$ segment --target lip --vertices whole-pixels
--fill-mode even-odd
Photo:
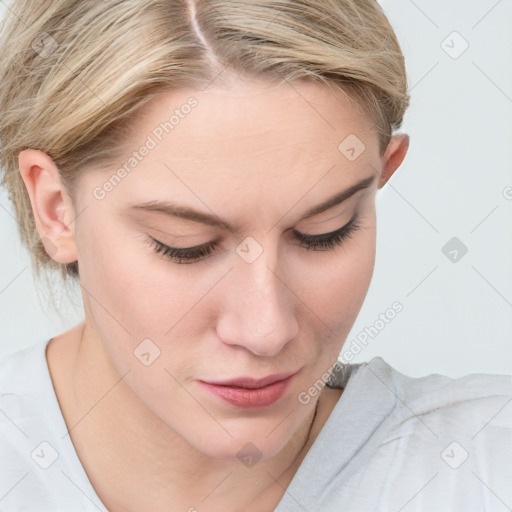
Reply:
[[[197,380],[202,388],[232,405],[239,408],[247,409],[267,407],[273,404],[282,398],[294,377],[299,372],[275,374],[263,378],[257,379],[250,377],[241,377],[219,381],[211,381]]]
[[[241,387],[254,389],[264,387],[278,381],[283,380],[297,373],[297,371],[293,372],[283,372],[274,374],[261,378],[253,378],[248,376],[244,376],[228,379],[215,381],[211,380],[204,380],[200,381],[213,385]]]

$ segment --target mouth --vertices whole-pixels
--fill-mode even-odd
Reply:
[[[199,380],[198,382],[203,389],[211,394],[232,405],[239,408],[246,409],[261,408],[270,406],[282,398],[294,377],[298,372],[291,372],[271,375],[263,378],[257,379],[250,377],[241,377],[220,381],[207,381]]]

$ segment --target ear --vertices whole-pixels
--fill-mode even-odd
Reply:
[[[397,134],[392,137],[383,157],[382,170],[379,182],[378,189],[382,188],[392,176],[396,169],[400,166],[404,159],[409,146],[409,136],[406,134]]]
[[[60,174],[57,167],[51,158],[45,153],[39,150],[31,149],[24,149],[18,155],[18,165],[29,196],[36,226],[47,253],[53,260],[63,263],[69,263],[77,260],[78,256],[72,224],[75,216],[73,205],[61,181]]]

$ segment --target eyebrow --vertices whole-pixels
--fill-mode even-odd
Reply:
[[[166,215],[201,223],[211,226],[221,228],[232,233],[236,233],[241,232],[239,228],[213,214],[208,214],[183,205],[179,205],[169,201],[157,200],[153,200],[138,204],[129,203],[127,209],[132,210],[156,212],[162,213]],[[309,209],[301,219],[302,220],[312,217],[342,203],[351,197],[357,192],[370,186],[376,180],[376,175],[365,178],[347,189],[340,192],[331,197],[324,202]]]

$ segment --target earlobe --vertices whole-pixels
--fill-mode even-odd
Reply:
[[[56,261],[63,263],[68,263],[77,260],[77,251],[75,242],[72,222],[74,218],[74,213],[71,201],[61,181],[59,170],[51,158],[45,153],[39,150],[31,149],[24,149],[18,155],[19,170],[28,193],[36,226],[44,246],[49,256]]]
[[[406,134],[395,134],[392,138],[383,157],[382,170],[378,188],[382,188],[387,182],[402,163],[408,150],[409,144],[409,136]]]

